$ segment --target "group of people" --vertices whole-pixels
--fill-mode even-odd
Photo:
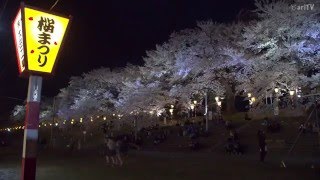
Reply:
[[[157,145],[163,142],[167,139],[167,137],[170,133],[170,131],[169,130],[164,128],[160,128],[158,124],[156,126],[152,126],[147,128],[142,128],[139,133],[139,135],[147,138],[148,139],[152,139],[154,145]]]
[[[205,136],[206,133],[205,132],[202,124],[193,124],[189,123],[191,124],[185,124],[182,128],[182,125],[179,129],[179,131],[178,135],[181,136],[189,137],[191,139],[195,139],[201,136]]]
[[[271,132],[279,132],[281,130],[281,126],[280,121],[279,119],[269,120],[269,118],[265,117],[263,122],[262,125],[266,126],[268,131]]]
[[[239,137],[237,132],[232,130],[230,130],[229,139],[228,137],[227,143],[225,146],[225,151],[229,154],[235,154],[239,155],[244,153],[243,148],[239,141]],[[257,134],[258,138],[258,143],[260,155],[260,161],[263,162],[264,162],[267,152],[266,135],[264,131],[260,130],[259,130]]]
[[[160,132],[154,135],[156,136],[153,138],[153,144],[156,145],[157,145],[163,142],[167,139],[167,135],[163,132]]]
[[[239,155],[244,153],[243,150],[243,149],[239,141],[239,137],[237,132],[232,130],[230,130],[229,137],[227,141],[227,144],[225,146],[225,151],[229,154],[235,154]]]
[[[126,140],[126,136],[122,137],[118,137],[116,138],[110,137],[106,137],[105,140],[105,153],[106,163],[111,165],[112,166],[122,166],[123,164],[123,160],[122,156],[126,155],[128,150],[128,145]]]
[[[226,120],[225,123],[225,128],[228,130],[232,129],[231,128],[231,122],[228,120]]]

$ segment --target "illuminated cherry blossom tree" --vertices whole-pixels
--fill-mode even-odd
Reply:
[[[299,2],[293,0],[291,4],[284,1],[256,1],[257,9],[253,12],[257,19],[247,22],[240,22],[228,24],[215,23],[211,21],[198,22],[195,28],[183,30],[179,32],[172,33],[168,41],[147,52],[144,58],[144,66],[129,65],[124,68],[117,69],[101,68],[95,69],[78,77],[73,77],[67,87],[60,92],[61,100],[58,115],[67,118],[75,115],[96,114],[102,113],[107,114],[119,113],[128,116],[137,112],[165,112],[165,107],[172,104],[187,109],[190,105],[192,98],[197,97],[203,98],[208,91],[211,96],[224,96],[227,101],[227,111],[234,111],[234,100],[236,95],[240,95],[245,92],[252,92],[258,101],[257,106],[263,106],[262,101],[267,93],[271,93],[276,86],[283,89],[292,90],[298,87],[310,89],[319,87],[320,33],[319,10],[309,11],[294,11],[291,6]]]

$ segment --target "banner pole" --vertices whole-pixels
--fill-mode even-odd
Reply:
[[[23,145],[22,162],[22,173],[21,180],[35,180],[36,176],[36,167],[37,153],[38,131],[39,121],[40,103],[41,97],[42,81],[42,77],[30,75],[29,80],[28,93],[27,97],[26,112],[25,122],[24,135]]]

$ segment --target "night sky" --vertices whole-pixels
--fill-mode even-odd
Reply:
[[[197,21],[206,20],[210,19],[214,21],[227,23],[236,20],[240,11],[246,10],[250,10],[254,8],[254,0],[163,0],[107,0],[109,1],[95,0],[86,1],[78,0],[61,0],[53,10],[53,12],[73,16],[73,20],[57,65],[56,74],[54,78],[44,81],[42,95],[47,96],[53,96],[57,94],[61,88],[66,86],[70,77],[80,75],[83,73],[102,66],[114,68],[115,67],[122,67],[129,63],[138,65],[142,65],[142,58],[145,54],[145,50],[150,50],[154,48],[156,44],[161,44],[168,40],[169,36],[172,32],[194,27]],[[6,0],[0,0],[0,13],[4,12],[0,20],[0,96],[0,118],[9,112],[15,104],[22,103],[5,97],[11,97],[25,99],[27,92],[27,79],[22,79],[18,77],[18,72],[16,62],[15,48],[13,42],[11,27],[11,23],[20,5],[21,0],[8,0],[7,6],[3,12],[3,8]],[[29,0],[24,1],[26,4],[48,10],[54,4],[55,0]]]

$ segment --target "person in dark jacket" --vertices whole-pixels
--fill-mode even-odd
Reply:
[[[265,157],[267,153],[267,145],[265,139],[266,139],[265,134],[262,130],[259,130],[258,133],[258,141],[259,145],[260,157],[260,161],[263,162],[264,162]]]

